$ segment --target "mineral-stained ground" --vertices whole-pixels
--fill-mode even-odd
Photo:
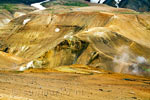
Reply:
[[[21,12],[14,13],[16,17],[12,19],[9,23],[0,27],[0,100],[137,100],[150,100],[150,33],[150,17],[149,13],[140,13],[132,10],[121,8],[115,8],[104,5],[96,6],[79,7],[60,5],[53,5],[42,11],[36,10],[25,14],[21,16]]]
[[[92,75],[82,74],[62,73],[58,72],[41,72],[35,71],[37,72],[26,72],[22,73],[12,72],[0,72],[0,100],[149,100],[150,94],[150,79],[146,78],[127,75],[121,74],[108,73],[106,72],[101,73]]]

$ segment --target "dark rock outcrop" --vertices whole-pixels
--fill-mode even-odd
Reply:
[[[119,7],[122,8],[127,8],[135,10],[141,12],[146,12],[150,11],[150,1],[148,0],[121,0],[118,4]],[[115,0],[106,0],[102,3],[104,4],[111,5],[109,6],[117,7],[117,4]],[[85,1],[89,1],[91,0],[87,0]]]
[[[148,0],[123,0],[119,3],[119,7],[124,8],[128,8],[138,11],[142,12],[149,11],[150,11],[150,1]]]
[[[115,0],[107,0],[103,3],[114,7],[116,7],[116,5],[114,4],[116,4]]]
[[[121,2],[120,0],[119,7],[122,8],[127,8],[142,12],[149,11],[150,11],[150,1],[148,0],[122,0]],[[114,7],[116,7],[116,5],[114,4],[116,4],[115,0],[107,0],[103,3]]]

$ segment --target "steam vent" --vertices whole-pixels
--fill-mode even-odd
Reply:
[[[0,100],[150,100],[150,11],[150,1],[146,0],[1,0],[0,3]]]

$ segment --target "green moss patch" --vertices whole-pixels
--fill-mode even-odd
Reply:
[[[0,4],[0,9],[4,9],[10,12],[11,13],[12,13],[16,10],[19,9],[13,4]]]

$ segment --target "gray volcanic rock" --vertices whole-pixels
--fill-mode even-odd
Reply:
[[[142,12],[146,11],[150,11],[150,0],[123,0],[119,3],[119,7],[124,8],[128,8],[138,11]]]
[[[103,0],[103,1],[102,3],[105,4],[115,7],[126,8],[132,9],[140,12],[150,11],[150,0],[104,0],[106,1]],[[97,1],[97,3],[100,3],[102,0],[98,0],[100,1],[96,0],[94,1],[96,2]],[[88,0],[86,1],[91,1],[92,3],[92,0]]]
[[[114,0],[105,0],[104,4],[110,5],[111,6],[116,7],[116,1]]]

